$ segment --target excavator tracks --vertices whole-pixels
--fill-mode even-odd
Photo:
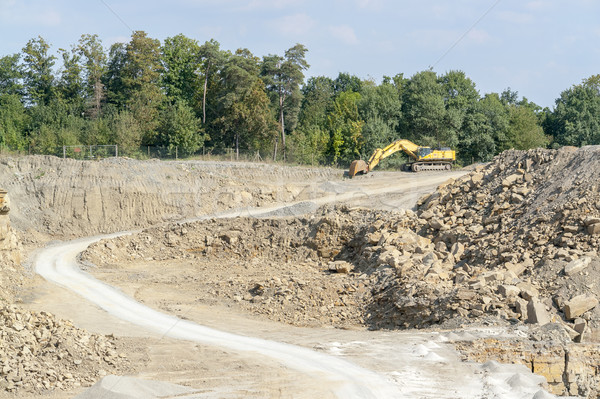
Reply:
[[[435,171],[452,170],[452,163],[414,163],[412,164],[407,164],[413,172],[428,171]]]

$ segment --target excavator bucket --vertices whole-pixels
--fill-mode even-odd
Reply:
[[[349,168],[348,176],[351,178],[357,174],[362,173],[368,173],[369,169],[367,164],[365,161],[361,160],[356,160],[351,163],[351,164]]]

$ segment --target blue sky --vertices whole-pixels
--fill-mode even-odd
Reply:
[[[451,70],[463,70],[475,83],[480,93],[501,92],[508,87],[541,106],[552,107],[562,91],[592,75],[600,74],[600,2],[595,0],[423,0],[419,1],[367,0],[178,0],[167,1],[141,0],[0,0],[0,56],[19,52],[30,39],[39,35],[52,45],[52,53],[75,44],[83,33],[98,34],[107,49],[114,42],[128,40],[132,30],[144,30],[152,37],[162,40],[181,33],[202,43],[212,38],[220,42],[223,49],[249,48],[255,55],[280,54],[299,42],[308,48],[307,59],[310,65],[307,76],[325,75],[335,78],[340,71],[381,82],[381,77],[402,73],[408,77],[431,66],[439,75]]]

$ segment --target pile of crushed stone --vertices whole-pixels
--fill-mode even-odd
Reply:
[[[416,211],[388,212],[327,206],[304,218],[212,220],[148,229],[139,234],[102,241],[90,247],[84,258],[95,264],[116,264],[123,259],[165,261],[174,259],[213,263],[224,269],[222,279],[233,280],[222,287],[218,279],[208,279],[219,286],[217,297],[233,300],[277,320],[309,325],[327,320],[334,325],[357,323],[373,328],[420,328],[443,324],[448,327],[476,321],[495,324],[524,322],[543,324],[553,321],[561,322],[575,341],[591,340],[600,324],[600,309],[596,308],[600,279],[595,277],[600,269],[596,251],[600,237],[600,197],[594,163],[600,152],[597,148],[508,151],[457,180],[451,180],[420,200]],[[255,271],[228,278],[225,264],[246,265],[241,269]],[[282,302],[293,304],[274,310],[273,304]],[[343,308],[344,317],[330,311],[337,308]],[[206,271],[207,276],[221,275],[217,272]],[[309,315],[298,320],[297,312]]]
[[[110,372],[125,371],[129,369],[129,363],[125,354],[117,352],[116,339],[111,336],[95,335],[74,327],[71,322],[55,318],[52,314],[45,312],[33,312],[22,309],[14,305],[16,293],[26,277],[26,270],[21,266],[22,246],[9,220],[10,202],[6,195],[0,209],[0,392],[6,391],[23,398],[23,392],[38,393],[59,389],[66,390],[81,386],[90,386],[99,378]]]
[[[46,312],[33,312],[22,310],[15,306],[10,305],[0,308],[0,391],[6,391],[15,393],[32,392],[38,393],[56,389],[66,390],[81,386],[90,386],[101,377],[110,373],[126,372],[130,369],[126,354],[118,352],[114,337],[92,334],[73,326],[71,322],[58,319]]]
[[[186,271],[180,279],[173,273],[167,277],[149,276],[151,283],[189,285],[201,303],[223,303],[276,320],[298,325],[362,326],[372,329],[421,328],[430,327],[457,328],[468,324],[534,326],[528,338],[534,342],[554,342],[560,346],[598,342],[600,327],[600,261],[597,250],[600,237],[600,147],[569,148],[557,150],[506,151],[488,164],[475,166],[469,174],[441,185],[435,192],[420,199],[414,211],[388,212],[325,206],[305,218],[213,220],[148,229],[136,235],[102,241],[90,247],[82,258],[100,267],[127,268],[127,262],[163,261],[166,269],[174,259]],[[594,392],[597,376],[586,368],[585,377],[569,378],[566,366],[555,375],[555,392]]]

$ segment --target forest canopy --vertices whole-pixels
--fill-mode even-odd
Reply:
[[[136,30],[127,43],[116,43],[106,49],[97,35],[85,34],[69,49],[54,50],[43,37],[31,38],[20,53],[0,56],[0,148],[8,151],[60,155],[62,146],[117,144],[122,155],[137,156],[142,146],[160,146],[183,157],[201,152],[221,153],[231,151],[293,162],[347,166],[353,159],[366,158],[377,148],[404,137],[424,146],[446,146],[455,149],[462,164],[489,160],[503,150],[568,145],[600,144],[600,75],[594,75],[564,90],[556,100],[554,109],[543,109],[509,88],[500,93],[480,93],[476,85],[462,70],[451,70],[441,74],[427,69],[406,78],[403,73],[384,77],[380,83],[344,72],[335,77],[307,76],[310,67],[306,60],[307,48],[299,43],[280,54],[254,55],[249,49],[225,50],[213,38],[203,43],[180,34],[161,41]]]

